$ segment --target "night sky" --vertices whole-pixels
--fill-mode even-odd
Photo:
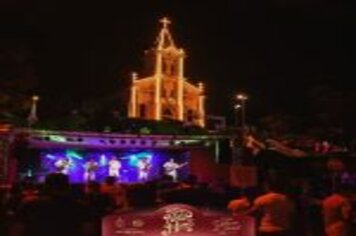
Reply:
[[[43,106],[62,100],[72,98],[73,102],[67,107],[74,108],[82,101],[106,96],[115,93],[120,100],[111,106],[125,113],[123,106],[132,71],[140,72],[144,50],[152,46],[160,28],[158,20],[165,15],[172,20],[171,31],[178,46],[184,48],[188,55],[186,62],[186,75],[191,82],[203,81],[206,85],[208,98],[207,107],[209,114],[231,115],[234,95],[238,91],[245,91],[250,98],[247,104],[248,115],[253,119],[271,113],[278,112],[303,114],[308,106],[308,92],[313,86],[326,85],[343,93],[349,93],[355,90],[354,81],[356,77],[354,62],[355,53],[356,5],[334,0],[329,1],[313,0],[273,0],[267,1],[245,0],[230,0],[214,1],[186,0],[146,1],[140,0],[120,1],[64,1],[34,0],[23,1],[5,0],[0,3],[0,42],[23,48],[27,53],[28,61],[39,81],[36,91],[40,95]]]

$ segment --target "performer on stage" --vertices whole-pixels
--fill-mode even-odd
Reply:
[[[138,168],[138,180],[143,182],[148,180],[149,173],[151,166],[150,159],[148,158],[144,158],[140,160],[139,161],[137,166]]]
[[[61,158],[57,160],[54,164],[56,168],[56,170],[58,173],[62,173],[63,174],[68,175],[70,166],[71,166],[71,163],[69,159],[65,157],[63,158]]]
[[[120,161],[114,156],[112,156],[112,157],[108,164],[109,168],[108,172],[109,174],[109,176],[113,177],[120,178],[120,172],[121,166],[122,166]]]
[[[172,177],[173,181],[176,182],[177,182],[178,178],[178,172],[177,170],[182,167],[186,165],[187,165],[187,163],[179,164],[175,162],[173,158],[172,157],[169,161],[165,162],[163,166],[165,174]]]
[[[85,163],[84,168],[85,169],[84,176],[84,181],[86,182],[91,181],[95,181],[96,179],[96,172],[98,168],[99,167],[97,162],[93,159],[90,159],[89,161]]]

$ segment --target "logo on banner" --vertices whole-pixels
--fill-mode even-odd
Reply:
[[[162,236],[169,236],[175,233],[182,232],[193,232],[194,230],[194,213],[190,210],[179,207],[174,207],[170,208],[166,208],[166,214],[162,217],[165,221],[165,223],[163,227],[164,228],[162,232],[161,233]]]
[[[253,218],[246,216],[233,216],[226,212],[203,210],[187,205],[181,204],[173,204],[161,208],[157,210],[141,212],[135,211],[110,215],[104,218],[103,222],[102,233],[103,236],[121,236],[134,235],[157,236],[184,236],[188,235],[201,236],[255,236]]]

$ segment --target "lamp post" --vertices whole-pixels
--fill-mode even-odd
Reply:
[[[239,126],[238,121],[238,111],[241,107],[241,105],[240,104],[236,104],[235,106],[234,104],[235,118],[235,128],[238,128],[238,124]]]
[[[39,96],[35,95],[33,97],[32,95],[31,101],[32,101],[31,105],[31,109],[28,117],[28,124],[30,128],[35,122],[37,122],[38,119],[37,114],[37,103],[39,99]]]
[[[245,94],[241,93],[239,95],[238,93],[236,97],[239,102],[240,100],[241,106],[241,125],[244,130],[246,123],[245,112],[246,114],[245,108],[246,110],[245,106],[245,102],[248,98],[249,97]]]

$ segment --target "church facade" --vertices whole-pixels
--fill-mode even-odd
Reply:
[[[144,73],[141,77],[136,73],[132,73],[132,82],[128,107],[128,117],[135,118],[157,120],[177,120],[186,123],[203,127],[205,126],[205,101],[204,87],[202,83],[195,85],[188,82],[184,74],[184,62],[186,54],[182,48],[177,48],[168,27],[170,22],[167,18],[163,18],[160,22],[162,23],[162,27],[160,31],[155,44],[153,48],[145,52],[145,58],[146,60]]]

